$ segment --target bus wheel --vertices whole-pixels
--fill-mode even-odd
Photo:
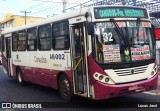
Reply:
[[[17,80],[20,85],[24,85],[24,83],[22,75],[22,71],[19,69],[17,72]]]
[[[64,74],[60,76],[59,81],[59,90],[62,98],[68,101],[70,101],[71,100],[73,95],[73,91],[72,88],[71,83],[67,75]]]

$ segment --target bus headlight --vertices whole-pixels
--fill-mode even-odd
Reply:
[[[153,72],[152,70],[151,75],[154,75],[154,71]]]
[[[93,76],[95,80],[99,81],[99,82],[111,84],[115,84],[109,76],[101,74],[96,72]]]
[[[154,71],[157,72],[157,67],[155,67]]]
[[[107,76],[105,79],[105,82],[109,82],[109,78]]]
[[[100,82],[103,78],[103,75],[100,75],[99,78]]]
[[[157,72],[157,66],[155,66],[152,70],[150,75],[149,78],[153,77]]]

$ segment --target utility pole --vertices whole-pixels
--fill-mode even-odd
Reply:
[[[65,13],[66,11],[66,6],[67,2],[66,1],[68,0],[62,0],[63,2],[63,11],[61,12]]]
[[[20,12],[25,14],[25,26],[26,24],[26,19],[27,13],[31,13],[31,10],[30,12],[24,11],[22,11]]]

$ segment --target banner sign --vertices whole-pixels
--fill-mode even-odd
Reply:
[[[105,7],[97,8],[97,6],[94,10],[95,16],[96,19],[109,18],[148,18],[147,10],[142,8],[126,7]]]
[[[155,108],[159,109],[160,107],[160,102],[121,102],[123,101],[119,102],[85,102],[81,101],[83,102],[79,102],[75,101],[77,102],[72,103],[74,102],[6,102],[0,103],[0,108],[2,108],[1,110],[7,111],[22,110],[28,110],[30,111],[31,109],[34,110],[42,109],[43,110],[42,108],[143,108],[143,109],[146,108]],[[53,110],[55,109],[51,109]]]
[[[120,54],[120,49],[119,44],[115,44],[117,45],[103,45],[103,51],[104,63],[113,62],[120,62],[121,61]]]
[[[150,55],[149,46],[143,46],[145,47],[137,48],[131,48],[131,51],[132,61],[141,60],[150,59]]]

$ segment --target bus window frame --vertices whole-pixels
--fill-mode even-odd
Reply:
[[[15,51],[18,51],[18,32],[12,32],[12,49],[13,53]],[[13,39],[14,41],[13,37],[14,39],[14,34],[16,34],[17,38],[17,45],[16,50],[14,50],[14,43]]]
[[[38,26],[37,33],[38,45],[37,49],[39,49],[39,51],[50,51],[52,48],[52,25],[50,24],[46,24],[44,25]],[[51,38],[50,36],[51,40],[50,44],[51,42],[50,46],[50,49],[41,49],[40,45],[40,36],[39,32],[40,28],[46,27],[49,26],[50,26],[50,32]],[[42,39],[46,39],[46,36],[45,38],[41,38]],[[47,38],[49,38],[48,36]]]
[[[69,50],[70,46],[70,34],[69,25],[69,21],[68,20],[64,20],[62,21],[56,22],[52,24],[52,36],[53,40],[52,41],[53,43],[52,44],[53,50]],[[63,34],[55,35],[54,32],[54,26],[56,25],[60,25],[62,23],[64,23],[62,24],[67,23],[67,28],[68,30],[67,34]],[[68,46],[67,48],[65,44],[64,43],[64,48],[56,48],[56,38],[59,37],[64,37],[64,39],[67,39],[69,45]]]
[[[23,30],[18,31],[18,44],[17,50],[19,51],[26,51],[27,47],[27,34],[25,29]],[[19,46],[19,41],[23,41],[22,42],[24,41],[25,43],[25,48],[22,50],[21,50],[18,48]],[[25,35],[25,40],[20,40],[19,39],[19,33],[22,32],[24,31]]]
[[[38,47],[38,31],[37,27],[35,27],[27,29],[27,51],[37,51]],[[28,37],[28,31],[31,30],[36,30],[36,39],[28,39],[29,35]],[[29,43],[28,45],[29,40],[36,40],[36,48],[33,49],[35,50],[29,50]]]
[[[0,42],[0,52],[4,52],[4,35],[1,35],[0,38],[1,39]]]

